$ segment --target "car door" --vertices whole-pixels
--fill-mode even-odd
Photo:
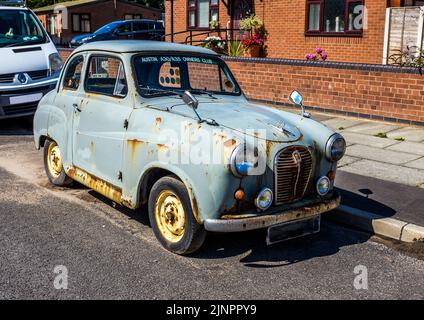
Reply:
[[[119,57],[111,55],[93,54],[89,56],[84,83],[85,96],[82,103],[79,107],[80,111],[75,113],[74,128],[73,159],[74,165],[103,180],[117,187],[122,187],[122,163],[124,140],[124,136],[126,132],[126,123],[132,111],[132,104],[128,94],[128,88],[123,64]]]
[[[51,113],[49,126],[53,126],[57,123],[66,123],[66,130],[57,130],[63,135],[59,140],[66,142],[66,146],[60,146],[62,153],[62,157],[66,165],[70,165],[72,162],[72,138],[74,114],[82,103],[85,95],[82,82],[83,70],[85,58],[85,54],[78,54],[78,55],[71,57],[65,66],[65,69],[59,86],[57,95],[55,97],[54,105],[61,109],[64,112],[60,115],[67,120],[66,122],[61,119],[53,119],[59,115],[55,113]]]

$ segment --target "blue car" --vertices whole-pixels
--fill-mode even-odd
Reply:
[[[141,20],[134,20],[114,21],[102,27],[93,33],[89,34],[84,34],[76,36],[70,41],[70,47],[74,48],[86,43],[97,41],[110,40],[162,40],[165,33],[163,23],[159,21],[143,19]]]

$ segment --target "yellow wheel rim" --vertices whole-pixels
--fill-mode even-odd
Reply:
[[[57,178],[61,173],[63,168],[61,155],[60,150],[58,146],[55,142],[53,142],[49,144],[47,155],[47,164],[49,172],[50,173],[52,177]]]
[[[184,235],[185,227],[185,214],[183,206],[180,200],[173,192],[167,190],[163,190],[159,195],[156,201],[155,212],[155,219],[160,232],[163,237],[170,242],[175,243],[181,240]]]

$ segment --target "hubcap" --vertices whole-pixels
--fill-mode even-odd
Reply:
[[[63,168],[60,150],[56,143],[52,142],[49,146],[47,156],[47,161],[49,173],[55,178],[59,177],[61,173]]]
[[[157,225],[163,237],[167,240],[174,243],[179,241],[183,237],[185,228],[185,214],[183,206],[179,198],[171,191],[165,190],[160,193],[156,201],[155,212],[155,217]]]

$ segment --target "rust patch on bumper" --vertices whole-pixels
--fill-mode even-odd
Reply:
[[[224,216],[219,219],[206,219],[204,223],[206,230],[216,232],[238,232],[264,228],[274,225],[286,222],[309,218],[320,215],[322,213],[335,209],[340,203],[340,196],[336,193],[332,198],[321,201],[321,202],[303,207],[285,210],[280,213],[264,215],[247,214],[245,215],[242,214],[237,216],[229,215]]]

